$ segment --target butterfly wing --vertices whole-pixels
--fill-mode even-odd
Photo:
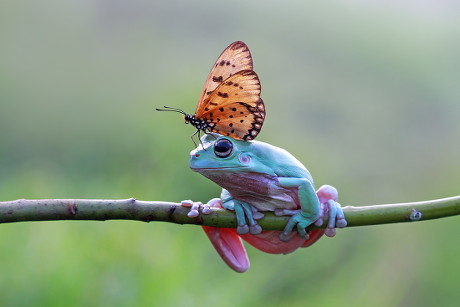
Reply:
[[[196,117],[207,122],[211,131],[235,138],[235,139],[250,140],[254,139],[261,130],[265,117],[265,105],[260,97],[261,89],[260,82],[256,73],[251,70],[243,70],[234,74],[219,84],[205,99],[202,103],[202,112],[195,114]]]
[[[243,70],[253,70],[253,63],[251,54],[246,44],[240,41],[236,41],[227,47],[218,58],[216,62],[213,66],[206,80],[196,109],[195,114],[201,114],[204,108],[203,104],[210,94],[225,80],[236,73]]]

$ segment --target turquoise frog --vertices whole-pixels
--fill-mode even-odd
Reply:
[[[343,228],[347,224],[342,210],[337,201],[337,190],[331,186],[325,185],[315,191],[311,175],[301,162],[285,150],[260,141],[241,141],[214,133],[209,133],[201,138],[202,144],[190,153],[190,168],[213,181],[223,188],[220,198],[213,199],[206,205],[189,201],[182,201],[183,206],[191,207],[189,218],[198,216],[200,208],[203,215],[211,212],[210,207],[222,207],[235,212],[237,220],[237,229],[202,226],[222,259],[236,272],[245,272],[249,267],[249,261],[241,238],[262,251],[276,254],[292,252],[300,247],[306,247],[314,243],[324,234],[332,238],[336,233],[335,227]],[[265,211],[271,211],[278,215],[291,215],[284,231],[264,231],[257,222]],[[327,215],[328,224],[326,229],[316,229],[307,234],[306,228],[312,224],[320,226]],[[298,232],[292,232],[295,226]]]

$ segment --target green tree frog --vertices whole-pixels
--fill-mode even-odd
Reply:
[[[241,238],[260,250],[272,254],[289,253],[301,247],[307,247],[315,242],[324,234],[332,238],[336,233],[335,227],[343,228],[347,224],[342,210],[337,201],[337,190],[331,186],[325,185],[315,191],[311,175],[301,162],[285,150],[260,141],[241,141],[214,133],[209,133],[201,138],[201,145],[190,153],[190,168],[213,181],[223,188],[220,198],[210,200],[207,205],[185,201],[181,202],[183,206],[191,207],[188,217],[197,217],[200,209],[203,214],[210,214],[210,207],[222,207],[235,212],[237,220],[237,229],[202,226],[222,259],[233,269],[238,272],[245,272],[249,267],[249,260]],[[271,211],[278,215],[291,215],[284,231],[264,231],[257,222],[265,211]],[[305,229],[311,224],[322,225],[325,216],[329,217],[327,229],[317,229],[307,233]],[[292,232],[295,226],[298,232]]]

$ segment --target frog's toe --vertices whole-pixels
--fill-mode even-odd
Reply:
[[[330,200],[326,202],[328,214],[329,221],[328,222],[328,228],[336,228],[334,227],[342,228],[346,226],[347,224],[343,211],[340,205],[340,204],[333,200]]]
[[[195,218],[195,217],[199,216],[199,209],[202,204],[201,202],[197,202],[193,203],[187,216],[191,218]],[[186,208],[188,205],[187,203],[187,205]]]
[[[201,209],[202,213],[206,215],[210,214],[212,212],[211,208],[208,204],[204,204]]]
[[[265,214],[264,214],[258,210],[257,209],[256,207],[251,206],[252,216],[253,219],[258,220],[259,220],[265,216]]]
[[[262,227],[258,224],[254,224],[249,227],[249,232],[254,235],[260,234],[262,231]]]
[[[343,228],[347,226],[347,220],[346,222],[345,218],[340,218],[342,219],[338,219],[336,222],[336,227],[341,228]]]
[[[279,234],[279,239],[284,242],[288,242],[292,240],[293,238],[294,237],[299,235],[294,231],[292,231],[289,233],[288,233],[284,231]]]
[[[297,224],[297,229],[299,236],[307,240],[309,237],[309,236],[304,226],[300,223]]]
[[[264,214],[256,209],[256,208],[252,206],[251,208],[254,221],[255,220],[259,220],[263,218],[264,216]]]
[[[255,212],[254,214],[253,212],[253,217],[255,220],[259,220],[263,218],[264,216],[265,215],[261,212]]]
[[[181,201],[181,206],[186,207],[192,207],[193,205],[193,201],[191,200],[185,200]]]
[[[249,232],[249,226],[247,225],[241,225],[237,226],[237,233],[241,235],[246,234]]]
[[[187,215],[190,218],[194,218],[198,216],[199,216],[199,212],[198,209],[194,209],[192,208]]]
[[[276,210],[275,208],[274,214],[277,216],[292,216],[302,211],[300,210],[295,210],[281,209],[277,208]]]
[[[183,200],[185,201],[181,201],[181,206],[188,208],[190,208],[190,210],[187,215],[189,218],[193,218],[198,217],[200,213],[200,209],[203,214],[210,214],[212,211],[209,205],[207,204],[204,205],[200,202],[194,202],[190,200]]]
[[[289,234],[284,233],[286,232],[282,232],[281,234],[280,232],[279,239],[284,242],[289,242],[292,236]]]
[[[281,209],[278,208],[274,210],[275,217],[276,216],[282,216],[284,215],[283,212],[285,210]]]
[[[343,211],[339,203],[332,199],[325,201],[321,206],[321,216],[315,221],[315,225],[320,226],[323,224],[323,219],[327,216],[327,227],[325,231],[326,236],[331,237],[336,236],[336,228],[343,228],[347,226],[347,222],[344,215]]]
[[[208,205],[213,208],[223,208],[221,199],[219,198],[214,198],[210,200],[209,200],[207,204]]]
[[[326,228],[324,232],[326,236],[330,237],[334,237],[336,234],[336,229],[334,228]]]
[[[314,225],[319,227],[322,226],[322,225],[324,221],[323,222],[323,218],[321,215],[321,217],[317,219],[314,223]]]

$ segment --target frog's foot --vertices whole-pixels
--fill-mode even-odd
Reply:
[[[260,225],[255,221],[255,217],[259,217],[261,213],[257,211],[254,215],[252,207],[247,203],[243,202],[233,199],[231,199],[222,204],[223,207],[230,210],[234,210],[236,215],[237,221],[238,227],[237,225],[237,230],[238,234],[242,235],[248,233],[248,232],[255,235],[261,233],[262,229]]]
[[[301,211],[300,209],[296,210],[291,210],[278,208],[274,210],[274,214],[277,216],[293,216],[300,213]],[[287,232],[283,231],[279,236],[280,240],[284,242],[289,242],[292,238],[295,233],[293,232]],[[308,239],[308,233],[305,238]]]
[[[333,186],[325,185],[320,187],[316,193],[320,202],[320,212],[319,217],[310,216],[299,210],[284,210],[286,209],[275,210],[275,215],[292,215],[284,230],[280,235],[280,240],[288,242],[291,236],[291,232],[296,225],[298,232],[301,237],[308,239],[308,235],[306,232],[305,228],[314,223],[317,226],[321,226],[325,218],[328,220],[327,227],[324,232],[327,236],[332,237],[336,235],[336,227],[341,228],[346,227],[347,223],[342,209],[340,205],[337,201],[338,197],[338,192]]]
[[[307,216],[303,211],[294,214],[289,220],[283,232],[279,234],[280,241],[288,242],[292,237],[292,229],[296,226],[300,237],[304,238],[304,239],[308,240],[309,236],[307,232],[306,233],[306,228],[312,224],[318,219],[315,217]]]
[[[343,211],[339,203],[337,202],[338,196],[337,190],[331,186],[325,185],[318,189],[317,194],[321,204],[321,211],[320,216],[315,222],[315,226],[321,226],[325,217],[327,217],[328,221],[327,227],[325,230],[325,234],[330,237],[336,236],[336,227],[343,228],[347,226],[347,222],[344,215]]]
[[[200,209],[203,214],[209,214],[212,212],[211,207],[215,202],[216,199],[211,199],[208,203],[203,205],[201,202],[194,202],[190,200],[184,200],[180,202],[183,207],[187,207],[191,209],[187,215],[187,216],[191,218],[194,218],[200,215],[199,214]],[[220,199],[218,199],[220,203]]]
[[[315,223],[316,226],[321,226],[323,223],[324,217],[327,217],[328,221],[327,222],[327,227],[325,230],[325,236],[332,237],[336,235],[336,227],[343,228],[347,226],[347,222],[344,215],[343,211],[339,203],[331,199],[324,203],[321,204],[321,215]]]

